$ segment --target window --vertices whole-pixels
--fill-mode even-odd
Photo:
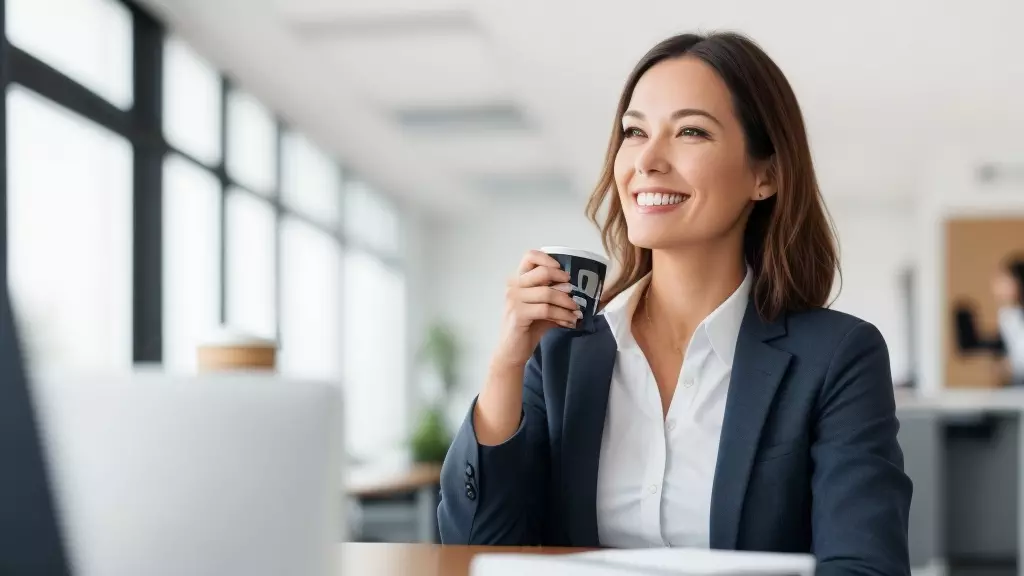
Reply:
[[[359,250],[348,250],[344,260],[345,290],[343,294],[343,372],[346,403],[346,435],[350,452],[357,456],[369,457],[397,447],[406,439],[405,417],[406,381],[405,345],[406,339],[405,329],[406,309],[404,279],[401,273],[384,265],[381,261]]]
[[[220,183],[214,174],[177,155],[169,155],[164,162],[163,185],[163,361],[168,370],[189,372],[195,369],[196,347],[220,322],[220,193]]]
[[[222,103],[221,82],[219,74],[178,38],[170,38],[165,42],[164,57],[163,131],[169,143],[173,146],[210,166],[217,164],[221,158],[221,109]]]
[[[7,94],[8,142],[8,268],[10,289],[30,360],[37,367],[55,367],[86,371],[127,369],[132,361],[132,152],[127,140],[23,88],[13,85]]]
[[[6,32],[10,42],[103,97],[122,109],[128,110],[133,102],[133,48],[132,17],[127,8],[115,0],[6,0]]]
[[[251,190],[266,194],[273,190],[277,179],[276,166],[277,145],[275,121],[269,112],[253,97],[247,93],[232,89],[228,95],[227,109],[228,117],[227,125],[228,155],[226,159],[228,173],[233,178]]]
[[[340,380],[341,332],[341,252],[339,243],[335,238],[293,217],[283,219],[281,231],[281,360],[280,365],[282,372],[294,375]]]
[[[399,247],[398,219],[394,209],[384,198],[377,194],[366,184],[360,181],[347,182],[345,193],[345,228],[348,235],[360,245],[390,256],[397,255]]]
[[[333,227],[339,224],[341,199],[340,194],[341,187],[339,170],[335,163],[305,137],[292,131],[284,135],[282,145],[282,201],[290,208],[322,223]]]
[[[226,202],[226,275],[227,321],[232,327],[250,332],[258,337],[276,338],[275,293],[275,213],[271,203],[239,188],[233,188],[228,191]]]

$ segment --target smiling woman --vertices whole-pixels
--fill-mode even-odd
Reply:
[[[686,33],[669,39],[652,48],[632,70],[620,98],[602,173],[588,207],[588,216],[600,225],[607,250],[621,262],[621,273],[605,290],[606,303],[651,271],[651,249],[676,241],[692,245],[704,237],[742,229],[746,261],[755,271],[754,299],[761,314],[769,319],[782,311],[824,306],[828,298],[838,264],[836,244],[815,176],[800,107],[783,73],[763,51],[740,35],[722,33],[707,38]],[[647,208],[652,205],[665,205],[665,194],[694,198],[685,211]],[[674,213],[671,218],[643,219],[639,215]],[[598,222],[602,206],[608,204],[607,220]],[[621,202],[606,202],[617,191]]]
[[[444,543],[597,546],[629,548],[674,546],[814,554],[818,575],[908,574],[907,525],[912,486],[903,469],[887,348],[877,328],[859,319],[825,308],[838,266],[836,244],[821,198],[797,98],[780,70],[755,43],[738,34],[681,35],[657,44],[633,69],[620,100],[600,182],[587,208],[593,221],[608,208],[601,226],[605,247],[619,267],[592,330],[574,330],[576,305],[565,291],[569,278],[556,261],[540,251],[527,252],[508,286],[501,343],[493,355],[489,377],[452,444],[443,469],[439,524]]]

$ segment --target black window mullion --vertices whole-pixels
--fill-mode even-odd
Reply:
[[[142,140],[153,134],[142,131],[140,126],[135,122],[132,113],[121,109],[94,92],[37,58],[15,46],[8,45],[9,80],[23,86],[100,125],[133,141]],[[153,21],[133,14],[135,68],[134,75],[135,88],[139,86],[140,72],[145,76],[153,74],[151,70],[140,70],[139,62],[146,57],[139,50],[145,47],[139,44],[139,31],[152,27]],[[148,105],[139,101],[139,93],[135,93],[133,109]]]
[[[163,184],[162,171],[165,148],[162,137],[163,31],[156,21],[129,3],[133,14],[134,58],[134,104],[129,117],[128,134],[134,145],[133,167],[133,362],[158,362],[162,361],[163,323]]]
[[[220,318],[221,323],[227,323],[227,227],[228,223],[227,212],[227,195],[230,184],[227,174],[226,166],[230,142],[227,136],[228,124],[228,96],[230,89],[229,81],[222,74],[221,79],[221,102],[220,129],[221,160],[215,171],[221,185],[220,206],[220,292],[219,296]]]

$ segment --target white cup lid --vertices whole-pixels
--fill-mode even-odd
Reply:
[[[278,344],[274,340],[262,337],[234,328],[227,326],[222,326],[209,334],[202,341],[202,346],[237,347],[268,348],[276,348]]]
[[[561,246],[547,246],[540,248],[540,251],[550,254],[562,254],[577,257],[585,258],[600,262],[606,266],[608,265],[608,259],[604,256],[590,251]]]

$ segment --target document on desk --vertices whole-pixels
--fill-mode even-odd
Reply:
[[[812,555],[743,552],[697,549],[660,549],[604,550],[564,555],[540,555],[497,553],[476,555],[471,565],[470,576],[549,576],[751,576],[755,575],[778,576],[814,576],[816,562]]]

